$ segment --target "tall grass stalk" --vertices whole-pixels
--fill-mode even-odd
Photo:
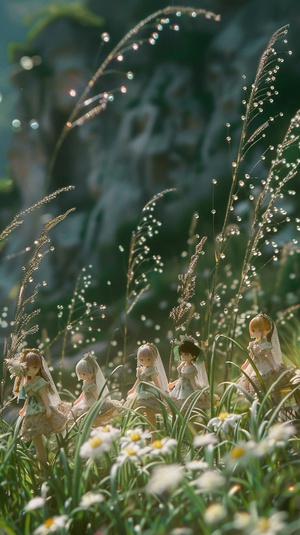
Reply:
[[[289,157],[289,150],[293,147],[298,148],[299,142],[298,130],[300,117],[299,112],[293,118],[283,140],[276,149],[271,144],[261,156],[260,163],[266,159],[266,154],[271,154],[275,149],[275,156],[272,160],[270,169],[267,176],[255,187],[261,189],[257,195],[253,194],[256,180],[252,170],[248,173],[246,167],[248,153],[257,143],[266,137],[266,130],[273,124],[275,117],[269,116],[267,120],[263,120],[264,112],[268,114],[267,107],[271,106],[277,94],[275,83],[280,67],[280,63],[284,61],[282,52],[277,53],[276,48],[280,45],[285,46],[288,27],[285,26],[274,33],[268,45],[261,58],[254,83],[250,85],[250,93],[248,99],[242,100],[245,109],[242,119],[241,135],[237,152],[236,160],[232,162],[232,176],[230,189],[221,231],[217,238],[217,245],[215,253],[215,263],[208,307],[207,318],[207,335],[210,339],[212,332],[212,322],[217,297],[216,288],[220,284],[219,275],[220,267],[226,257],[226,251],[228,247],[229,237],[240,236],[239,227],[230,231],[232,214],[239,197],[248,192],[250,204],[252,204],[252,218],[249,224],[250,228],[248,239],[244,240],[245,246],[244,256],[239,273],[239,284],[236,293],[227,305],[228,329],[227,333],[233,338],[235,334],[236,323],[243,295],[255,282],[257,275],[257,268],[253,267],[253,262],[262,255],[263,240],[275,233],[279,224],[283,222],[288,223],[289,219],[284,210],[276,206],[286,193],[285,188],[286,184],[294,178],[298,172],[299,160],[293,156]],[[273,259],[277,261],[279,246],[275,243]],[[249,86],[244,86],[243,90],[247,93]],[[278,215],[282,216],[278,222]]]
[[[193,17],[200,16],[217,21],[221,18],[213,12],[198,8],[183,6],[168,6],[151,14],[137,24],[134,28],[130,29],[120,41],[114,47],[90,79],[86,87],[77,102],[61,133],[56,145],[50,165],[49,172],[50,176],[59,150],[69,131],[76,126],[80,126],[98,115],[105,110],[109,102],[113,100],[113,93],[117,92],[122,93],[127,92],[126,87],[122,85],[116,89],[112,88],[108,88],[101,93],[88,98],[97,81],[102,78],[106,74],[115,73],[113,66],[109,71],[107,67],[116,62],[122,62],[125,54],[129,52],[135,52],[145,43],[154,45],[160,32],[170,24],[169,16],[187,15]],[[142,30],[147,30],[147,37],[140,36]],[[89,110],[80,115],[85,108],[89,108]],[[127,76],[127,81],[131,79],[132,76]],[[155,30],[155,39],[152,35]]]

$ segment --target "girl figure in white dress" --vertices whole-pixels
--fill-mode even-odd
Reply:
[[[80,395],[74,403],[69,415],[69,420],[76,420],[90,409],[99,398],[100,393],[103,401],[99,413],[96,417],[93,426],[102,425],[109,422],[114,415],[121,409],[122,405],[121,403],[115,400],[111,400],[104,376],[100,367],[97,362],[96,357],[93,353],[87,353],[77,364],[75,369],[78,380],[82,380],[82,391]]]
[[[186,402],[190,395],[197,391],[203,390],[195,406],[202,409],[209,407],[210,399],[208,388],[209,385],[204,361],[205,355],[203,350],[192,336],[182,335],[179,343],[175,346],[174,351],[175,357],[180,357],[180,362],[177,368],[179,378],[168,385],[171,390],[170,395],[180,409],[184,404],[184,409],[187,410],[188,406]]]
[[[273,320],[265,314],[260,314],[251,319],[249,326],[250,337],[255,339],[248,344],[249,355],[251,360],[247,359],[241,367],[244,373],[238,382],[246,391],[253,395],[257,392],[262,392],[263,388],[256,371],[252,365],[251,361],[253,362],[264,384],[265,390],[269,389],[273,383],[278,380],[284,371],[285,373],[276,385],[276,392],[273,390],[272,394],[275,402],[276,395],[282,388],[288,384],[295,371],[294,368],[286,366],[283,361],[277,330]]]
[[[125,405],[128,408],[132,408],[145,416],[154,429],[156,426],[156,414],[161,413],[163,404],[162,399],[160,395],[160,391],[167,395],[168,391],[168,384],[166,375],[158,349],[153,343],[145,343],[138,348],[137,355],[136,381],[132,387],[128,392],[128,396]]]

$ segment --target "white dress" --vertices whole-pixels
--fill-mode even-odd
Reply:
[[[170,393],[170,397],[175,400],[176,404],[181,407],[189,396],[195,392],[201,389],[198,379],[198,370],[196,366],[192,363],[188,364],[178,366],[179,378],[176,383],[174,387]],[[204,408],[208,408],[210,402],[210,398],[207,390],[203,391],[195,406],[202,409]],[[193,384],[197,384],[197,390],[194,389]],[[188,408],[187,404],[185,408]]]
[[[287,385],[294,374],[294,368],[286,366],[283,361],[279,361],[274,358],[272,344],[264,338],[260,340],[251,341],[248,346],[249,355],[261,376],[266,390],[268,390],[275,381],[280,377],[283,372],[287,372],[279,381],[276,386],[276,390],[278,391],[286,385]],[[252,395],[257,391],[262,392],[262,385],[250,361],[246,361],[242,368],[247,376],[243,375],[237,382],[248,392]],[[251,384],[251,380],[255,386],[255,387]]]

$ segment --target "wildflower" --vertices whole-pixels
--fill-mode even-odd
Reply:
[[[228,467],[232,467],[238,464],[238,465],[247,463],[251,458],[259,456],[259,450],[256,449],[257,444],[253,441],[246,442],[242,441],[234,446],[228,454],[225,459],[225,463],[226,463]]]
[[[114,427],[108,424],[108,425],[98,427],[92,430],[91,435],[91,437],[95,436],[99,436],[106,442],[113,442],[118,439],[121,433],[120,429]]]
[[[216,435],[213,433],[207,433],[209,434],[200,435],[195,437],[193,443],[195,447],[200,447],[208,445],[215,445],[218,441]]]
[[[280,447],[284,446],[292,435],[296,433],[296,429],[295,426],[288,422],[282,423],[277,423],[270,427],[268,432],[267,439],[270,445],[275,445]]]
[[[134,463],[140,462],[142,457],[142,450],[138,444],[130,443],[123,447],[122,448],[119,455],[116,460],[117,463],[123,464],[123,462],[127,461],[127,460]]]
[[[198,471],[203,470],[201,471],[207,470],[209,466],[207,462],[199,460],[194,460],[186,464],[186,468],[191,471]]]
[[[184,469],[182,466],[175,464],[166,465],[158,466],[154,469],[147,485],[147,492],[155,494],[161,494],[167,491],[172,491],[180,483],[184,476]]]
[[[57,531],[57,530],[65,527],[68,517],[67,515],[62,515],[60,516],[56,516],[50,517],[43,522],[34,532],[34,535],[46,535],[53,532]]]
[[[225,478],[217,471],[215,470],[208,470],[202,474],[196,479],[194,480],[194,484],[200,489],[209,492],[213,491],[218,488],[224,486],[225,482]]]
[[[283,531],[285,527],[285,522],[283,521],[287,515],[285,512],[277,512],[268,517],[258,517],[255,524],[252,528],[251,535],[275,535],[278,533]]]
[[[44,506],[45,504],[45,500],[43,497],[39,496],[32,498],[27,504],[24,509],[27,512],[35,510],[40,508]]]
[[[127,430],[124,437],[121,438],[121,447],[127,445],[131,443],[140,444],[138,445],[144,446],[146,441],[150,436],[149,432],[147,430],[146,432],[139,428],[128,430]]]
[[[104,499],[103,495],[98,493],[88,492],[86,494],[82,496],[81,500],[79,505],[84,508],[88,508],[97,503],[99,503],[103,501]]]
[[[245,531],[246,533],[246,528],[250,527],[251,519],[250,515],[248,512],[244,511],[245,512],[239,512],[235,514],[234,521],[234,528],[239,529],[237,530]]]
[[[143,453],[147,454],[151,456],[155,456],[166,455],[170,453],[174,450],[177,445],[177,441],[176,440],[171,438],[165,437],[166,438],[154,440],[150,445],[144,448]]]
[[[226,516],[226,510],[224,506],[218,503],[211,503],[207,508],[204,514],[204,517],[207,524],[214,524],[219,522],[225,518]]]
[[[215,431],[223,431],[224,433],[228,433],[229,429],[234,427],[236,423],[241,417],[243,415],[224,412],[220,412],[218,416],[211,419],[208,423],[208,427],[212,427]]]
[[[241,512],[236,514],[234,520],[234,528],[241,530],[245,535],[275,535],[285,529],[286,525],[284,521],[287,516],[286,512],[274,512],[271,516],[267,517],[262,517],[258,515],[256,510],[252,510],[250,515],[248,512]]]
[[[101,436],[96,435],[90,437],[88,441],[83,444],[80,449],[80,457],[85,458],[89,458],[94,459],[98,457],[102,454],[108,451],[110,447],[110,441],[106,441],[101,438]]]

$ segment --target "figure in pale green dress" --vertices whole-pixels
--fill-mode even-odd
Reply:
[[[8,367],[12,373],[12,376],[16,375],[13,391],[18,398],[25,401],[24,405],[19,414],[23,418],[21,426],[20,435],[26,441],[33,439],[38,459],[44,464],[47,460],[46,452],[43,441],[43,435],[48,437],[63,430],[67,420],[67,414],[70,409],[69,404],[62,402],[57,391],[50,373],[45,361],[37,349],[24,348],[21,352],[17,359],[7,359]]]

